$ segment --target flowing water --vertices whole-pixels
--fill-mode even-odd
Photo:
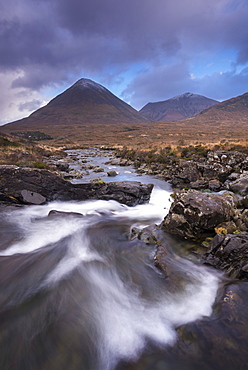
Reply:
[[[117,169],[124,172],[118,178],[133,179],[155,183],[155,187],[149,204],[128,207],[113,201],[56,202],[41,206],[30,206],[1,212],[0,290],[0,369],[9,370],[109,370],[123,367],[131,370],[145,351],[155,349],[164,350],[177,342],[177,327],[211,315],[213,306],[222,276],[216,272],[175,254],[171,261],[179,277],[173,286],[167,283],[163,275],[154,265],[155,246],[147,244],[131,236],[133,227],[141,229],[151,224],[160,223],[168,211],[170,204],[170,187],[165,182],[147,177],[139,178],[132,168]],[[155,369],[175,369],[169,363]],[[103,162],[107,159],[96,157]],[[145,365],[141,365],[140,369],[146,369]]]

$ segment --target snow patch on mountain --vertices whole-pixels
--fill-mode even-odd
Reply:
[[[95,89],[100,91],[104,91],[108,90],[101,85],[89,79],[83,78],[79,80],[74,84],[74,87],[78,87],[84,89]]]

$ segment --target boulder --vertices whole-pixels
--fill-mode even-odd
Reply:
[[[208,252],[203,255],[202,259],[204,263],[225,271],[229,277],[236,278],[246,280],[248,279],[248,232],[243,232],[236,234],[231,234],[223,235],[217,234],[210,243]]]
[[[176,186],[181,187],[189,185],[190,183],[195,182],[201,178],[201,175],[198,169],[196,164],[192,161],[188,161],[184,160],[181,159],[177,165],[171,167],[169,175],[170,181],[173,186]]]
[[[65,162],[59,162],[55,163],[55,165],[59,171],[65,172],[69,172],[69,164]]]
[[[46,202],[46,198],[40,194],[35,192],[34,192],[24,189],[23,191],[22,189],[20,193],[22,198],[23,203],[30,204],[34,204],[38,205],[43,204]]]
[[[187,191],[182,191],[177,194],[176,195],[168,214],[165,218],[161,225],[161,228],[166,231],[173,234],[179,235],[185,238],[196,239],[201,239],[205,234],[214,233],[214,228],[221,223],[231,220],[235,213],[233,206],[233,201],[229,195],[225,197],[224,195],[205,193],[194,190]]]
[[[144,184],[135,181],[131,182],[127,181],[107,183],[103,182],[78,184],[73,184],[63,179],[50,171],[37,169],[24,168],[20,168],[16,166],[3,166],[0,166],[0,192],[5,202],[12,199],[16,202],[23,204],[41,204],[47,201],[61,200],[61,201],[97,199],[114,200],[127,205],[132,206],[144,203],[149,201],[151,192],[153,188],[153,184]]]
[[[232,167],[227,165],[225,165],[218,163],[211,163],[206,162],[208,163],[197,163],[197,167],[200,172],[202,177],[209,180],[216,179],[220,181],[220,182],[224,182],[230,174],[232,171]]]
[[[242,195],[248,195],[248,174],[247,172],[243,174],[235,181],[230,182],[228,186],[231,191],[238,193]]]
[[[114,177],[118,175],[118,174],[115,170],[111,170],[107,172],[107,175],[110,177]]]
[[[102,167],[96,166],[93,168],[93,172],[99,173],[100,172],[104,172],[104,169]]]

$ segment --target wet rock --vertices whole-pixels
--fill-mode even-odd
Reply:
[[[73,178],[77,179],[81,179],[83,175],[81,171],[77,170],[73,170],[69,172],[67,175],[67,172],[64,176],[65,179],[73,179]]]
[[[118,173],[116,171],[112,170],[111,170],[107,172],[107,175],[110,177],[114,177],[118,175]]]
[[[122,181],[120,182],[111,182],[100,187],[98,193],[99,199],[109,200],[114,199],[121,203],[123,203],[132,206],[139,204],[145,203],[149,201],[151,192],[153,188],[153,184],[143,184],[139,182],[133,181]]]
[[[55,163],[56,166],[59,171],[65,172],[69,172],[69,164],[64,162],[59,162]]]
[[[222,235],[218,234],[214,237],[210,244],[208,252],[204,254],[202,258],[203,262],[216,268],[223,270],[230,276],[233,278],[248,280],[248,232],[242,232],[244,233]]]
[[[144,203],[149,201],[151,192],[153,188],[153,184],[144,184],[135,181],[113,182],[108,184],[102,181],[95,183],[73,184],[65,180],[51,172],[46,170],[42,170],[26,168],[20,168],[16,166],[0,166],[0,192],[6,201],[12,199],[22,204],[30,204],[30,199],[34,205],[34,200],[38,201],[42,201],[44,197],[47,201],[62,200],[60,201],[81,200],[96,199],[115,200],[124,204],[131,206]],[[32,192],[35,196],[31,194]]]
[[[51,210],[48,215],[48,217],[62,217],[67,216],[80,217],[78,218],[84,217],[83,214],[76,212],[68,212],[53,210]]]
[[[222,222],[230,221],[234,213],[233,205],[229,199],[221,195],[215,194],[204,193],[194,190],[190,190],[188,191],[182,191],[177,194],[168,214],[165,218],[161,225],[162,229],[173,234],[179,235],[185,238],[200,239],[203,235],[214,232],[214,228]]]
[[[90,183],[106,184],[106,182],[99,177],[97,178],[96,178],[89,180],[92,182]]]
[[[23,191],[22,189],[20,193],[22,198],[23,203],[29,204],[33,204],[40,205],[45,203],[46,202],[46,198],[40,194],[36,192],[34,192],[24,189]]]
[[[248,306],[247,302],[248,282],[239,282],[227,286],[224,291],[219,292],[219,296],[214,308],[214,313],[211,317],[207,317],[182,326],[177,329],[178,339],[176,343],[168,352],[164,357],[169,358],[178,365],[171,368],[175,369],[196,370],[200,369],[213,370],[232,370],[234,369],[245,370],[247,367],[248,356],[247,351],[248,331],[246,330],[248,323]]]
[[[100,173],[100,172],[104,172],[104,169],[102,167],[96,166],[93,168],[93,172]]]
[[[149,245],[153,245],[158,243],[157,232],[157,228],[155,225],[151,225],[151,226],[146,227],[141,230],[134,228],[132,230],[132,234],[131,238],[132,238],[136,237],[143,242]]]

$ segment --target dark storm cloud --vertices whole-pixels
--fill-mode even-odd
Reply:
[[[248,62],[248,29],[247,25],[248,13],[248,0],[125,0],[9,0],[2,1],[0,19],[0,73],[9,73],[12,79],[10,86],[13,90],[22,88],[37,91],[49,86],[70,84],[80,77],[97,76],[99,82],[108,80],[109,86],[119,80],[130,71],[135,71],[132,75],[133,80],[122,95],[129,98],[131,103],[137,105],[141,104],[140,94],[144,94],[148,101],[161,97],[162,99],[190,90],[195,93],[195,88],[199,86],[200,80],[191,77],[192,62],[199,55],[209,57],[218,51],[229,49],[236,55],[233,61],[233,68]],[[231,77],[215,75],[211,75],[201,81],[206,90],[212,91],[208,83],[212,84],[216,81],[219,85],[235,81],[243,86],[240,73],[233,73]]]
[[[143,60],[152,61],[158,58],[165,58],[177,53],[181,47],[181,38],[185,38],[189,48],[196,43],[198,47],[209,47],[219,42],[227,44],[234,42],[239,48],[238,53],[240,61],[244,62],[247,58],[247,33],[246,28],[247,17],[246,8],[241,6],[246,2],[239,1],[240,5],[233,9],[228,8],[229,1],[198,1],[197,3],[187,0],[181,1],[165,0],[126,0],[90,0],[86,1],[78,0],[44,0],[42,8],[39,1],[23,0],[22,3],[27,11],[19,17],[14,8],[15,2],[11,1],[7,19],[2,19],[1,25],[0,64],[2,68],[13,67],[27,68],[30,64],[38,63],[46,69],[46,65],[53,65],[59,68],[68,70],[72,61],[72,69],[75,64],[86,68],[99,68],[110,63],[131,63]]]

